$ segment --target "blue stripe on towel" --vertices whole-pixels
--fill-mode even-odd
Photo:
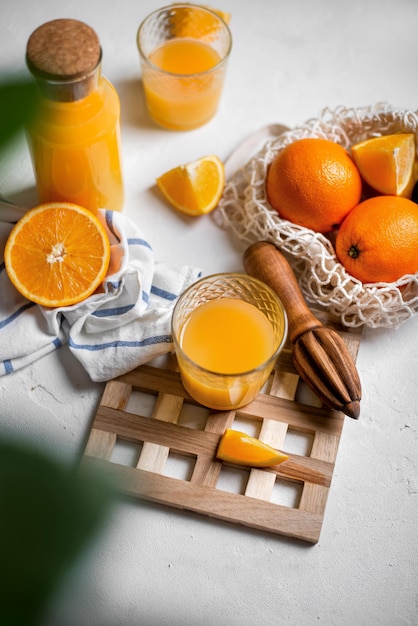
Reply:
[[[113,212],[106,209],[105,216],[106,224],[108,229],[113,235],[117,240],[120,244],[120,238],[114,228],[113,221]],[[128,245],[141,245],[146,247],[152,250],[151,245],[145,240],[141,238],[127,238]]]
[[[13,365],[13,360],[11,359],[7,359],[1,362],[2,363],[4,370],[4,374],[7,375],[14,373],[15,369]],[[59,348],[63,345],[63,341],[58,337],[57,337],[52,341],[52,345],[57,349]],[[20,369],[20,366],[17,368]]]
[[[4,371],[5,369],[5,374],[11,374],[14,370],[11,360],[8,359],[3,361]]]
[[[176,299],[177,295],[168,291],[159,288],[155,286],[151,286],[151,293],[157,296],[167,300],[172,301]]]
[[[111,316],[122,315],[127,312],[134,308],[135,304],[131,304],[121,307],[117,307],[106,309],[102,309],[92,312],[92,316],[98,317],[98,318]]]
[[[0,330],[2,329],[17,318],[18,317],[26,310],[36,305],[34,304],[36,303],[29,302],[28,303],[24,305],[7,318],[1,321],[0,322]]]
[[[152,250],[152,248],[150,244],[145,240],[140,238],[129,238],[127,239],[128,245],[139,245],[144,246]]]
[[[137,348],[141,348],[145,346],[158,344],[161,343],[172,343],[172,335],[161,335],[147,338],[140,341],[116,341],[99,344],[76,344],[70,337],[68,345],[72,348],[81,350],[96,351],[105,350],[109,348],[124,347]]]
[[[117,240],[120,244],[120,238],[114,229],[113,222],[113,212],[108,210],[105,212],[105,216],[106,224],[108,229],[113,235]]]

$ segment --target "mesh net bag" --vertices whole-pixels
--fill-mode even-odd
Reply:
[[[346,148],[370,137],[399,132],[413,132],[418,140],[418,112],[396,109],[386,104],[379,104],[372,107],[325,109],[318,119],[310,119],[303,125],[268,140],[258,153],[231,177],[227,183],[216,213],[217,223],[248,244],[263,240],[273,243],[285,254],[295,273],[307,302],[324,308],[348,327],[358,327],[364,325],[373,328],[398,326],[418,312],[418,273],[404,276],[395,282],[364,284],[350,275],[338,261],[332,244],[326,236],[280,218],[277,212],[271,208],[266,198],[265,183],[267,168],[279,151],[289,143],[305,137],[321,137],[337,142]]]

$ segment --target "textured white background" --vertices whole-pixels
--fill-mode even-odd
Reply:
[[[209,626],[345,625],[410,626],[418,623],[417,529],[418,519],[418,318],[394,330],[365,331],[357,363],[364,388],[361,420],[346,420],[320,541],[313,547],[147,503],[122,502],[112,516],[108,529],[84,557],[52,612],[48,626],[163,626],[182,624]],[[160,260],[201,266],[204,273],[242,269],[242,247],[215,226],[210,217],[195,220],[182,217],[167,207],[155,189],[155,178],[169,168],[210,152],[224,159],[252,131],[267,123],[278,122],[293,126],[319,114],[324,107],[369,105],[382,100],[403,108],[417,109],[418,0],[352,0],[348,3],[329,0],[218,0],[215,6],[231,12],[234,44],[221,108],[216,118],[204,128],[183,135],[158,129],[146,118],[135,39],[138,23],[160,3],[149,1],[64,0],[2,0],[0,7],[0,72],[23,70],[26,41],[33,30],[43,22],[58,17],[73,17],[89,23],[99,34],[104,52],[103,71],[119,91],[122,109],[122,135],[127,214],[141,226]],[[0,381],[0,435],[16,433],[73,458],[80,454],[103,387],[92,383],[66,347],[37,364]],[[19,139],[0,159],[0,193],[29,206],[35,203],[34,179],[24,138]]]

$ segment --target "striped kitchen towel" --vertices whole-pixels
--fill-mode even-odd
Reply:
[[[11,228],[22,215],[24,210],[0,199],[0,375],[11,374],[65,344],[84,367],[93,381],[101,382],[109,380],[172,350],[173,346],[170,326],[173,307],[178,295],[201,275],[200,269],[189,266],[173,266],[155,260],[153,250],[137,226],[127,217],[120,213],[101,210],[99,216],[107,231],[111,245],[111,259],[108,273],[103,283],[102,293],[96,293],[77,305],[51,309],[39,306],[22,297],[15,289],[8,278],[3,259],[4,246]]]

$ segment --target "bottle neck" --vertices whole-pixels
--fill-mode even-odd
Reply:
[[[96,67],[89,74],[79,77],[75,77],[55,76],[37,72],[30,68],[31,71],[37,83],[43,97],[49,100],[59,102],[72,102],[86,98],[90,94],[99,88],[101,80],[101,58]]]

